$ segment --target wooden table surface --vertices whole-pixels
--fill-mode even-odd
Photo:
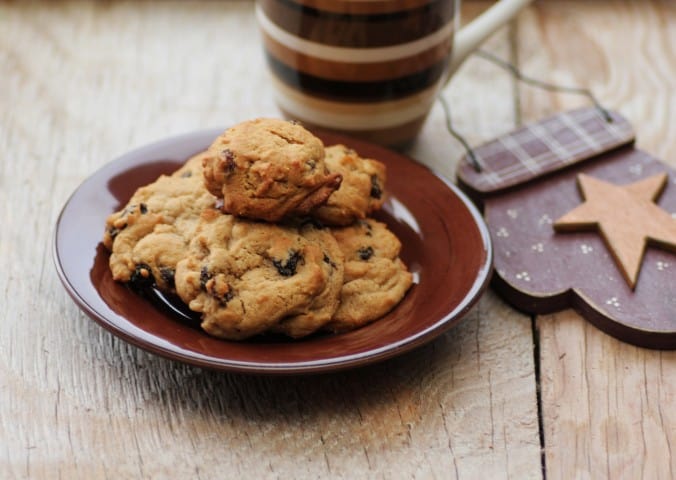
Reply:
[[[266,76],[251,2],[21,2],[0,2],[0,435],[0,478],[294,478],[671,479],[676,478],[676,352],[648,350],[627,345],[597,330],[572,311],[533,318],[512,309],[490,290],[459,326],[427,345],[390,361],[336,374],[278,378],[219,373],[171,362],[124,343],[81,313],[62,288],[52,262],[52,235],[58,213],[71,192],[95,170],[129,149],[174,134],[278,113]],[[516,62],[525,72],[546,80],[590,87],[606,106],[619,110],[635,124],[639,146],[676,167],[676,5],[673,1],[538,1],[488,42],[484,49]],[[456,127],[475,145],[520,124],[586,101],[569,95],[548,93],[515,83],[510,76],[476,55],[466,62],[444,94],[450,102]],[[452,178],[463,149],[445,131],[442,109],[436,105],[411,156]],[[462,8],[466,19],[476,14],[490,2],[470,2]]]

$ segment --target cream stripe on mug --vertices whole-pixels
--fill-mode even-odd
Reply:
[[[260,26],[267,35],[291,49],[299,51],[307,55],[330,61],[356,63],[380,62],[401,59],[423,52],[441,43],[451,35],[454,29],[455,22],[451,21],[432,34],[414,41],[394,46],[371,48],[352,48],[328,46],[306,40],[291,34],[277,26],[257,4],[256,12]]]
[[[312,123],[319,126],[351,130],[369,130],[393,127],[425,116],[434,100],[438,89],[437,85],[431,88],[400,100],[374,103],[356,103],[334,102],[305,95],[296,90],[289,87],[272,75],[270,76],[277,91],[277,101],[281,108],[300,119],[312,119]]]

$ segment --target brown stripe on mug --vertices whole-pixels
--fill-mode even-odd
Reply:
[[[452,48],[452,36],[443,39],[439,44],[421,52],[404,58],[389,61],[366,63],[341,62],[321,59],[287,47],[263,32],[263,43],[268,53],[278,61],[305,74],[325,79],[353,82],[365,82],[382,81],[406,76],[427,69],[447,58]]]
[[[422,70],[404,76],[378,81],[346,81],[327,79],[301,72],[287,65],[266,51],[265,55],[270,69],[277,78],[288,86],[313,96],[326,99],[359,102],[387,101],[405,97],[426,89],[438,83],[444,74],[449,61],[448,57],[444,57],[439,61]]]
[[[259,6],[271,22],[290,34],[313,42],[334,46],[372,48],[396,45],[413,41],[423,38],[440,29],[452,20],[454,13],[454,2],[446,0],[433,0],[413,9],[384,13],[357,15],[349,15],[315,9],[290,0],[259,0]]]
[[[368,14],[389,13],[398,11],[411,10],[428,4],[430,0],[363,0],[359,1],[351,0],[295,0],[295,2],[304,6],[318,10],[337,13],[351,14]]]

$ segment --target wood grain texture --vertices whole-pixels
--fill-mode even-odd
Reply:
[[[675,393],[676,352],[645,350],[624,344],[602,333],[571,311],[537,318],[539,341],[543,424],[548,479],[591,478],[669,479],[676,477],[676,397]],[[676,57],[673,47],[676,43],[676,9],[673,2],[575,1],[571,2],[541,2],[524,14],[519,25],[518,46],[521,68],[534,76],[559,83],[587,86],[596,92],[602,103],[626,115],[636,128],[637,146],[676,166],[674,126],[676,119],[676,100],[673,93],[676,88]],[[520,89],[522,116],[526,121],[557,110],[583,104],[585,100],[561,94],[549,94],[526,87]]]
[[[232,123],[257,116],[278,115],[266,77],[251,2],[4,2],[0,3],[0,189],[0,323],[0,478],[519,478],[541,478],[531,320],[509,308],[489,292],[459,327],[417,351],[384,363],[334,375],[279,378],[227,375],[173,363],[128,345],[97,326],[77,309],[57,280],[51,257],[53,226],[63,203],[82,180],[114,157],[140,145],[176,133]],[[486,65],[476,62],[459,73],[451,96],[460,127],[485,138],[515,126],[509,76],[483,76]],[[447,135],[436,109],[412,153],[450,176],[462,151]],[[501,53],[509,53],[506,30],[491,44]],[[467,94],[478,85],[489,87],[491,97]],[[471,16],[489,3],[484,1],[466,9]]]
[[[674,378],[676,374],[676,355],[672,352],[642,349],[620,342],[598,330],[570,310],[538,319],[541,357],[541,383],[547,471],[550,479],[578,478],[583,479],[623,478],[632,479],[674,479],[674,427],[676,419]]]

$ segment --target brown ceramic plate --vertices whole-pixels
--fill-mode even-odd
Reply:
[[[400,304],[385,317],[361,329],[338,335],[321,335],[294,341],[263,337],[244,342],[233,342],[216,339],[113,281],[108,269],[108,254],[100,243],[106,217],[126,203],[138,187],[174,170],[190,156],[206,148],[221,131],[208,130],[171,138],[130,152],[109,163],[91,176],[74,192],[62,210],[56,226],[54,251],[56,267],[65,288],[82,310],[103,327],[130,343],[167,358],[207,368],[253,373],[284,374],[329,371],[362,365],[403,353],[431,340],[459,322],[485,289],[490,276],[492,256],[488,231],[479,213],[456,187],[405,156],[375,145],[327,133],[317,132],[326,144],[343,143],[356,149],[361,155],[380,159],[388,166],[387,203],[377,218],[387,223],[403,243],[402,257],[415,276],[415,283]]]

